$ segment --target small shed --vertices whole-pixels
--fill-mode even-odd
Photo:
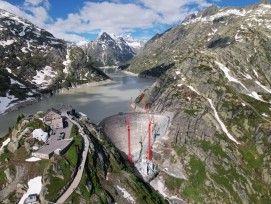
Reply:
[[[24,203],[27,204],[38,204],[39,203],[39,199],[37,194],[29,194],[27,198],[25,199]]]
[[[48,133],[43,131],[42,129],[35,129],[32,134],[33,136],[33,138],[35,138],[39,140],[40,141],[46,142],[48,139]]]
[[[85,114],[81,112],[78,112],[79,115],[81,119],[86,120],[88,119],[88,116]]]

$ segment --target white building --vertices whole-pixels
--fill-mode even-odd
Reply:
[[[85,114],[81,112],[78,112],[78,114],[79,114],[81,119],[86,120],[88,119],[88,116]]]
[[[35,138],[39,140],[40,141],[46,142],[48,139],[48,133],[43,131],[42,129],[35,129],[32,134],[33,136],[33,138]]]

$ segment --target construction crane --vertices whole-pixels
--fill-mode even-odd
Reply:
[[[132,96],[131,98],[129,112],[126,116],[126,122],[128,133],[128,160],[130,164],[132,164],[132,160],[131,149],[131,136],[130,121],[130,115],[132,111]]]
[[[148,143],[147,154],[147,158],[150,162],[152,159],[152,152],[151,137],[152,130],[151,126],[154,120],[154,115],[153,113],[151,117],[149,114],[149,111],[146,105],[145,99],[144,98],[144,94],[142,98],[144,104],[144,108],[148,118]]]

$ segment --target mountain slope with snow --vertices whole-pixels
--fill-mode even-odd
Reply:
[[[124,35],[124,34],[119,35],[111,34],[110,36],[117,42],[121,42],[122,40],[123,39],[126,43],[133,51],[133,52],[137,54],[138,53],[144,48],[145,43],[143,41],[136,39],[135,40],[132,36],[128,35]]]
[[[140,50],[144,45],[145,44],[141,42],[127,37],[119,36],[113,35],[115,34],[110,35],[104,32],[97,40],[87,43],[89,44],[82,45],[82,48],[90,55],[91,55],[98,66],[106,66],[119,65],[129,60],[135,56],[137,52],[141,51]]]
[[[0,92],[0,114],[11,108],[16,104],[25,103],[30,103],[38,98],[44,93],[48,93],[59,88],[71,86],[73,84],[83,83],[91,81],[103,80],[107,77],[99,72],[99,70],[93,68],[93,62],[89,60],[92,58],[86,54],[81,48],[69,45],[64,41],[56,38],[50,33],[45,30],[41,29],[30,22],[4,10],[0,9],[0,77],[1,81]]]
[[[144,75],[159,77],[154,86],[137,98],[137,107],[143,108],[145,104],[156,113],[171,115],[172,119],[168,134],[164,141],[154,142],[153,149],[154,162],[160,170],[159,175],[152,181],[152,185],[163,184],[163,188],[159,188],[170,200],[174,195],[184,200],[188,203],[270,203],[271,167],[271,134],[271,36],[271,3],[267,1],[262,1],[257,4],[245,8],[223,7],[212,6],[188,17],[179,25],[153,37],[146,45],[143,51],[130,60],[128,70]],[[178,172],[182,172],[182,180],[180,176]]]

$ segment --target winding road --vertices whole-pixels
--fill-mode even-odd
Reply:
[[[82,161],[78,169],[77,174],[69,187],[63,195],[58,199],[56,203],[57,203],[61,204],[65,202],[74,191],[77,187],[79,184],[82,177],[87,156],[89,148],[89,141],[87,136],[84,132],[82,128],[77,122],[73,120],[67,115],[66,116],[67,118],[79,128],[79,132],[82,136],[84,139],[84,149],[82,153]]]

